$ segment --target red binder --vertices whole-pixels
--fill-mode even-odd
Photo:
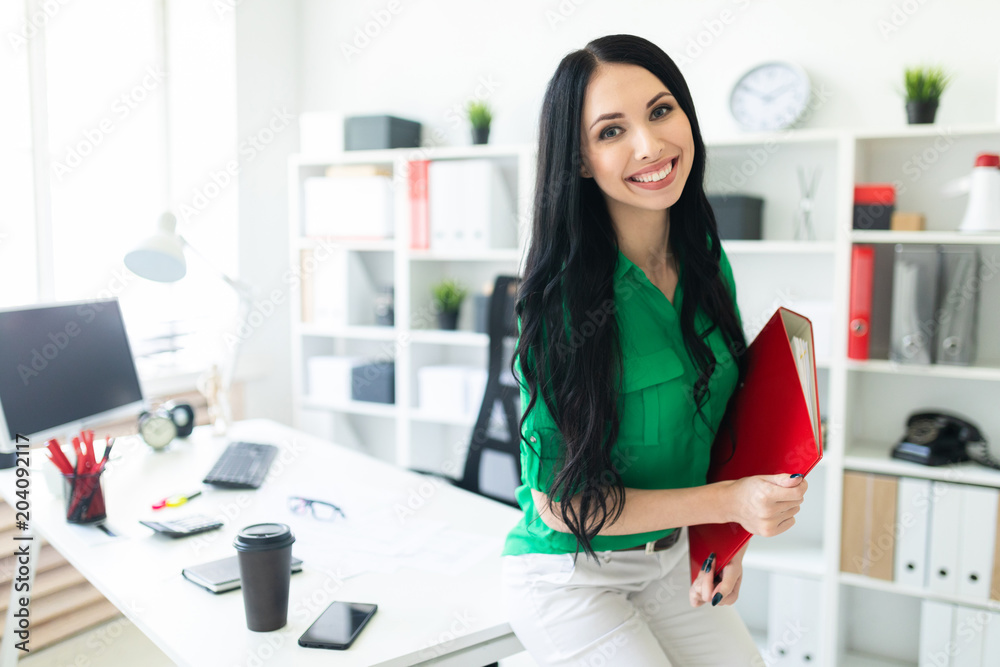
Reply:
[[[411,249],[429,249],[430,245],[429,214],[428,173],[429,160],[417,160],[408,162],[408,190],[410,205],[411,229]]]
[[[871,316],[875,251],[872,245],[854,245],[852,251],[850,300],[849,309],[849,324],[848,357],[852,359],[867,360],[869,355]]]
[[[747,370],[743,384],[737,389],[728,405],[727,414],[737,441],[734,455],[730,431],[724,420],[715,438],[708,478],[710,483],[758,475],[785,473],[807,475],[823,456],[813,338],[811,321],[784,307],[778,309],[746,350]],[[736,522],[724,524],[706,524],[689,527],[691,581],[695,580],[710,552],[716,552],[715,571],[719,572],[748,541],[752,535]],[[804,381],[798,369],[793,337],[801,338],[807,345],[801,364],[808,378]]]

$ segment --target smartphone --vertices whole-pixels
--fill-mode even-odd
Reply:
[[[377,604],[353,603],[335,601],[328,607],[323,612],[298,640],[299,646],[343,650],[348,648],[377,610]]]

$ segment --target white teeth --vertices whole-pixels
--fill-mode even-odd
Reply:
[[[630,180],[641,182],[656,182],[661,180],[671,173],[673,164],[673,160],[667,164],[665,168],[658,172],[649,173],[634,177],[630,177]]]

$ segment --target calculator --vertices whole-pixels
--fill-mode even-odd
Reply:
[[[179,538],[221,528],[224,524],[215,518],[204,515],[192,515],[187,517],[173,520],[150,521],[140,520],[142,524],[158,532],[173,538]]]

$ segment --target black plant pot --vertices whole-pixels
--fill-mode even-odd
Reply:
[[[459,313],[458,311],[452,311],[450,312],[442,311],[437,314],[439,328],[443,330],[456,330]]]
[[[913,100],[906,103],[907,115],[909,124],[926,124],[933,123],[938,105],[938,100],[922,101]]]
[[[473,144],[486,144],[488,141],[490,126],[480,128],[474,127],[472,129]]]

